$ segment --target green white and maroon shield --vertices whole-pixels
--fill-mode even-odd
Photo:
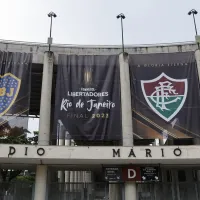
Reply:
[[[143,94],[148,104],[155,113],[163,119],[168,122],[174,117],[176,116],[179,111],[180,111],[184,104],[187,96],[188,87],[188,83],[187,79],[174,79],[168,76],[164,73],[163,73],[156,78],[151,80],[141,80],[141,86]]]

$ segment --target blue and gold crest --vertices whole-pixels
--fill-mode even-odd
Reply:
[[[7,73],[2,76],[0,76],[0,116],[5,115],[3,114],[7,113],[10,108],[14,103],[18,95],[21,83],[21,80],[12,74],[11,73]]]

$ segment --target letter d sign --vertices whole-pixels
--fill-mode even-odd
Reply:
[[[141,180],[140,167],[130,166],[122,168],[122,180],[125,181],[139,181]]]
[[[133,169],[128,169],[128,179],[134,179],[136,176],[136,171]]]

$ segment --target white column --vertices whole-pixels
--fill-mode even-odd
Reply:
[[[47,187],[46,189],[47,177],[47,166],[45,165],[38,165],[36,171],[36,177],[35,190],[35,194],[34,199],[37,200],[45,200],[46,198],[46,193]]]
[[[120,73],[121,96],[121,102],[122,122],[122,134],[123,146],[126,146],[131,147],[134,145],[133,142],[133,138],[132,115],[131,98],[130,79],[129,66],[128,59],[128,55],[127,53],[123,53],[119,55]],[[134,182],[126,182],[125,185],[125,199],[128,200],[136,200],[137,195],[136,190],[136,183]]]
[[[129,67],[128,58],[128,54],[126,53],[119,55],[120,71],[120,77],[121,95],[121,101],[122,119],[122,134],[123,146],[128,146],[132,147],[133,145],[133,137],[132,120],[132,116],[131,97],[130,80]]]
[[[44,56],[43,74],[42,83],[41,97],[40,108],[40,113],[39,128],[39,132],[38,141],[39,145],[49,145],[50,131],[50,126],[51,102],[52,81],[53,71],[53,53],[51,52],[46,52],[45,51]]]
[[[135,182],[125,182],[125,200],[137,200],[137,193],[136,186]]]
[[[43,73],[42,84],[41,96],[40,109],[39,133],[38,140],[38,145],[49,145],[50,134],[50,130],[51,104],[52,82],[53,72],[53,52],[45,52],[44,55]],[[47,166],[45,165],[38,165],[36,171],[35,187],[35,191],[34,200],[45,200],[47,195],[46,193],[47,181]]]
[[[118,184],[109,184],[109,198],[110,196],[109,200],[120,200],[121,198],[120,194],[120,190],[119,186],[121,185]]]

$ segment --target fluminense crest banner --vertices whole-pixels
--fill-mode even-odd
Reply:
[[[181,138],[188,138],[199,137],[200,133],[200,125],[199,121],[200,117],[200,95],[198,75],[194,52],[185,52],[183,53],[169,53],[147,54],[130,55],[129,63],[130,67],[131,84],[132,100],[134,136],[141,139],[149,139],[158,138],[163,139],[172,138],[176,139]]]
[[[121,123],[120,90],[119,64],[117,55],[110,56],[104,55],[100,56],[90,55],[59,55],[58,61],[57,76],[56,94],[55,117],[54,137],[61,139],[70,137],[75,140],[98,141],[102,141],[121,140]]]
[[[17,136],[24,135],[27,131],[28,122],[29,106],[30,96],[31,72],[32,54],[25,53],[11,52],[4,52],[0,51],[0,137],[11,136]]]

